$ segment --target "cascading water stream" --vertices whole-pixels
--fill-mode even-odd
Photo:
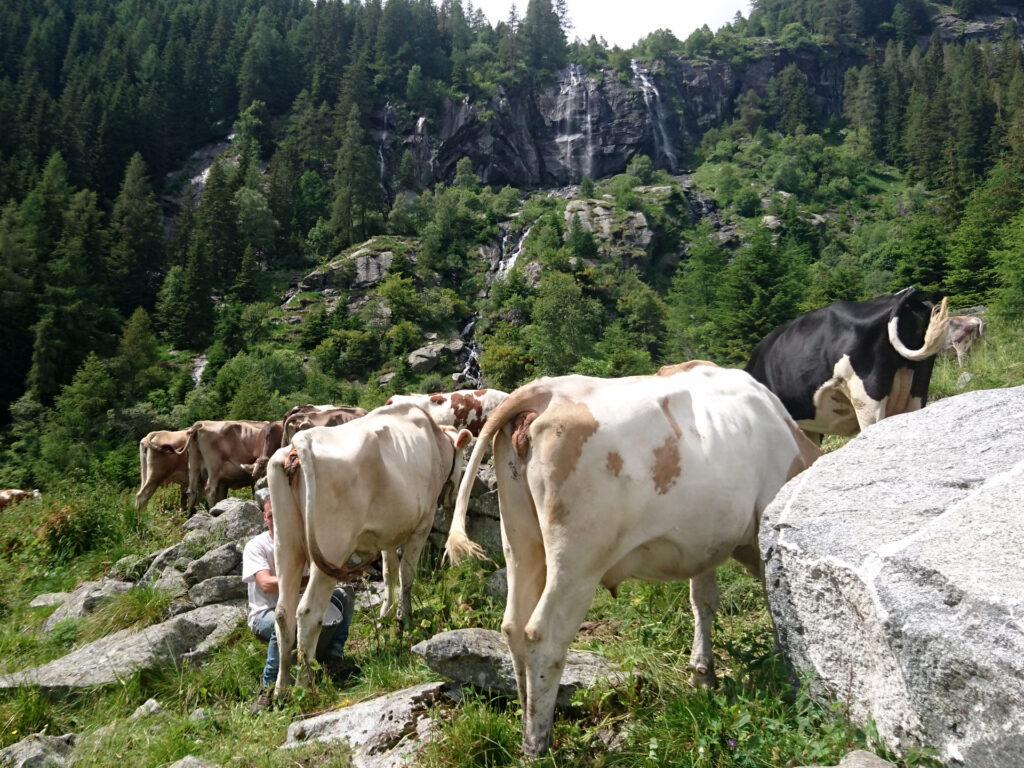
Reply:
[[[525,242],[529,236],[532,227],[528,227],[522,234],[516,244],[515,247],[510,254],[507,249],[507,243],[511,233],[507,233],[502,241],[501,255],[495,279],[498,280],[505,279],[514,267],[525,246]]]
[[[630,62],[634,77],[639,84],[652,126],[655,146],[655,162],[663,157],[670,171],[674,172],[678,165],[678,158],[666,126],[667,117],[662,99],[651,74],[634,59]]]

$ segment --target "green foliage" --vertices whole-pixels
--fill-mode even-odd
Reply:
[[[537,365],[537,373],[544,375],[561,375],[569,372],[579,360],[588,354],[594,342],[599,326],[600,311],[596,302],[583,296],[581,289],[572,277],[563,273],[554,271],[544,273],[532,305],[532,323],[525,330],[530,352]]]

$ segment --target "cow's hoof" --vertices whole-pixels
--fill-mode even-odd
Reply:
[[[525,759],[538,759],[546,754],[550,745],[550,738],[538,739],[534,739],[524,736],[522,744],[522,753]]]
[[[717,685],[717,679],[714,670],[702,664],[694,665],[690,664],[689,669],[691,670],[690,681],[691,686],[702,689],[714,689]]]

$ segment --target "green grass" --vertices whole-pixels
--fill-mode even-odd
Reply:
[[[980,342],[976,342],[970,351],[964,368],[959,367],[955,357],[940,357],[936,362],[930,386],[930,399],[935,400],[969,391],[1017,386],[1024,384],[1024,344],[1021,340],[1024,335],[1024,324],[1007,322],[995,319],[986,321],[985,338]],[[958,386],[958,381],[965,372],[971,377],[963,386]]]

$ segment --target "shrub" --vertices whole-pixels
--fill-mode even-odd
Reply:
[[[52,564],[63,564],[108,540],[114,529],[113,520],[96,507],[90,506],[79,507],[72,504],[64,504],[52,509],[46,516],[37,533],[38,537],[46,545]]]

